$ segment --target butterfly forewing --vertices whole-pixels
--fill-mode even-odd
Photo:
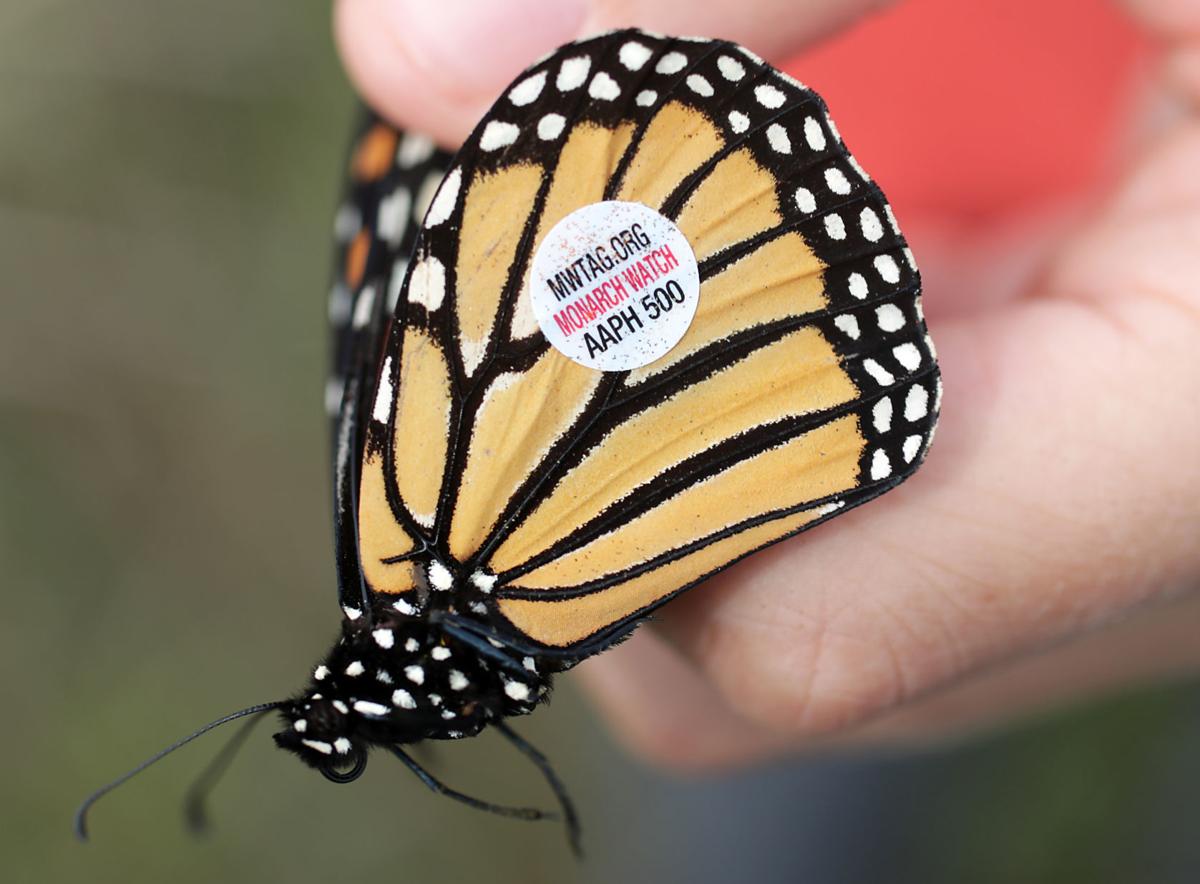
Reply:
[[[721,41],[673,40],[626,30],[565,47],[525,72],[502,95],[456,157],[424,220],[384,353],[362,456],[359,516],[362,570],[372,591],[389,595],[444,590],[453,594],[455,607],[495,632],[571,658],[600,649],[653,607],[733,561],[881,493],[909,476],[924,456],[937,414],[938,373],[919,307],[920,277],[881,192],[848,154],[818,96],[739,47]],[[574,362],[546,342],[535,317],[530,290],[531,258],[552,228],[572,211],[605,200],[641,203],[675,222],[696,255],[700,282],[697,313],[678,344],[657,360],[623,371],[599,371]]]

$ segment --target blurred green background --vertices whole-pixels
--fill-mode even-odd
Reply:
[[[275,750],[261,727],[216,796],[214,834],[196,841],[181,830],[180,795],[221,742],[218,736],[182,752],[99,805],[86,848],[70,838],[70,815],[81,796],[155,749],[216,715],[293,690],[336,630],[322,392],[326,353],[324,306],[332,209],[353,99],[334,57],[324,1],[2,0],[0,17],[0,532],[6,612],[0,620],[0,758],[0,877],[5,881],[547,881],[1192,881],[1200,878],[1194,819],[1200,772],[1195,756],[1200,720],[1194,688],[1163,689],[1119,698],[952,751],[924,756],[796,762],[699,782],[673,781],[620,755],[566,679],[552,706],[521,726],[556,761],[583,812],[589,862],[577,867],[554,829],[485,817],[438,799],[383,757],[352,787],[334,787]],[[542,786],[518,757],[490,737],[440,749],[433,763],[451,783],[487,798],[545,802]]]

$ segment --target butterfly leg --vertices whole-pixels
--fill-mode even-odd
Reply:
[[[414,759],[398,746],[392,745],[387,747],[395,755],[431,790],[477,809],[503,816],[532,821],[545,819],[550,820],[559,819],[558,814],[543,811],[536,808],[518,807],[494,804],[470,797],[447,786],[419,765]]]
[[[516,748],[536,765],[553,791],[561,807],[567,830],[568,841],[573,852],[578,859],[583,857],[580,839],[581,833],[579,821],[574,806],[563,784],[544,755],[509,727],[502,719],[493,724]]]

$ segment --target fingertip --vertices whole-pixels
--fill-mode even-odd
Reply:
[[[348,75],[365,100],[379,112],[397,124],[429,134],[445,146],[457,147],[493,100],[497,92],[531,60],[580,34],[586,13],[586,0],[513,0],[504,4],[480,4],[465,0],[338,0],[334,9],[334,34]]]

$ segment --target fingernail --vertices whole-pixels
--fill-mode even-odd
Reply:
[[[448,93],[490,97],[540,55],[579,36],[587,12],[588,0],[395,0],[384,4],[388,23],[409,52],[411,59],[427,76],[443,80],[438,87]]]

